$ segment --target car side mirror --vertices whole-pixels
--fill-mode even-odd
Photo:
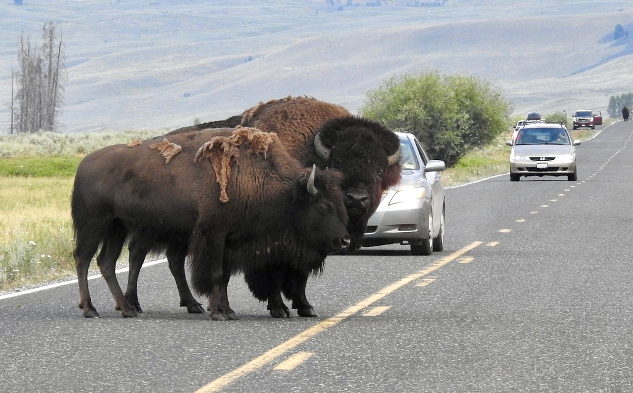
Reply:
[[[574,140],[573,142],[573,146],[576,146],[581,144],[581,141],[579,140]]]
[[[425,172],[431,172],[442,171],[446,169],[446,166],[444,161],[440,160],[429,160],[426,165],[425,168]]]
[[[508,146],[513,146],[513,141],[511,140],[505,140],[505,144]]]

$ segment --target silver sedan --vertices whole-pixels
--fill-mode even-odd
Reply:
[[[445,215],[445,193],[442,185],[440,172],[447,168],[442,160],[430,160],[422,147],[413,134],[407,133],[397,133],[400,139],[401,149],[402,178],[399,184],[387,191],[383,196],[381,202],[376,211],[369,219],[363,243],[365,247],[389,244],[409,244],[413,255],[429,255],[434,251],[442,251],[444,247]]]
[[[510,181],[519,181],[521,176],[567,176],[569,181],[577,181],[576,152],[575,146],[580,144],[579,140],[572,140],[565,126],[561,124],[529,124],[520,129],[515,139],[506,141],[506,144],[512,147],[510,155]]]

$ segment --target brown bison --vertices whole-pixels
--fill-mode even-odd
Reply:
[[[393,132],[376,122],[353,116],[340,106],[306,97],[288,97],[260,104],[243,112],[241,119],[241,125],[276,133],[288,152],[306,166],[316,165],[320,169],[334,168],[342,172],[344,176],[342,187],[345,197],[345,206],[349,218],[348,229],[351,239],[350,250],[354,251],[361,247],[367,221],[379,204],[383,192],[400,180],[399,139]],[[245,278],[254,296],[262,301],[269,300],[268,308],[273,317],[291,316],[285,304],[280,310],[276,299],[271,303],[270,294],[280,290],[292,302],[292,306],[300,316],[310,317],[318,315],[306,298],[305,287],[309,276],[305,271],[299,272],[283,263],[279,266],[268,265],[245,272]],[[130,279],[126,296],[140,309],[136,295],[136,279],[144,259],[137,258],[140,263],[130,262]],[[237,120],[235,116],[225,120],[201,124],[172,131],[167,136],[205,129],[207,127],[234,125]],[[183,272],[180,277],[175,276],[182,298],[187,295],[186,282]],[[179,263],[174,261],[173,265],[184,264],[184,258]],[[130,247],[130,254],[135,253],[134,247]],[[172,268],[172,261],[168,254],[169,264]]]
[[[184,257],[188,252],[192,259],[192,282],[195,289],[211,299],[212,319],[237,319],[226,297],[226,287],[231,274],[242,272],[246,274],[267,264],[277,268],[285,264],[304,275],[321,270],[326,254],[344,249],[349,242],[346,227],[347,217],[340,188],[341,176],[338,171],[303,168],[297,160],[290,156],[276,134],[262,132],[256,129],[240,127],[236,129],[178,134],[141,143],[133,147],[118,145],[107,147],[84,157],[78,168],[72,194],[71,207],[76,243],[74,252],[80,292],[80,306],[86,317],[99,317],[89,295],[87,275],[91,259],[101,245],[97,263],[124,317],[137,316],[137,309],[124,296],[114,273],[116,261],[126,239],[130,237],[131,262],[144,251],[165,249],[170,260],[170,268],[176,265],[177,275],[184,274]],[[275,293],[269,293],[269,302],[276,302]],[[278,290],[277,301],[284,304]],[[189,293],[191,307],[196,303]]]

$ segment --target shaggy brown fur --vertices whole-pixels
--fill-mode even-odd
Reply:
[[[128,147],[132,148],[140,145],[143,143],[143,139],[141,138],[136,138],[128,143],[127,146]]]
[[[291,155],[304,162],[307,147],[319,128],[326,120],[343,117],[348,117],[352,114],[341,106],[321,101],[308,97],[289,97],[259,103],[258,105],[243,112],[241,126],[255,127],[265,132],[273,132],[277,133]]]
[[[159,150],[161,154],[166,160],[166,164],[170,162],[170,160],[182,150],[182,147],[176,144],[169,142],[165,137],[161,142],[155,143],[150,145],[150,149],[155,150]]]
[[[231,168],[238,159],[240,154],[240,146],[244,144],[248,144],[252,152],[257,155],[263,153],[265,159],[270,144],[272,143],[274,134],[262,132],[254,128],[250,128],[238,126],[230,136],[217,136],[202,145],[196,154],[194,161],[197,162],[204,158],[209,158],[212,164],[215,174],[216,180],[220,187],[220,201],[225,203],[230,200],[226,191],[227,184],[231,174]]]

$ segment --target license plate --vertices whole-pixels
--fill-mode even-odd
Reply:
[[[546,169],[548,168],[548,164],[546,163],[537,163],[536,168],[539,169]]]

